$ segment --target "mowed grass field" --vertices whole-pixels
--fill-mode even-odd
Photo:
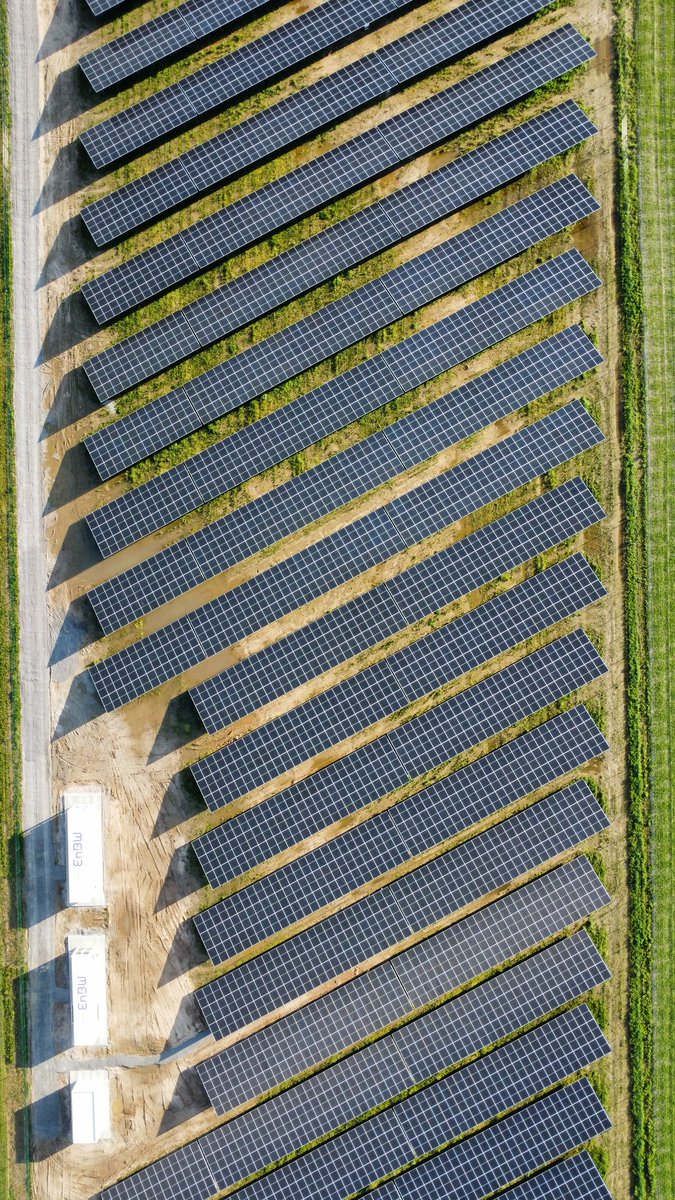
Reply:
[[[637,42],[638,112],[645,334],[645,365],[648,469],[647,474],[647,531],[649,562],[648,616],[651,642],[651,712],[654,909],[654,1072],[656,1195],[664,1200],[675,1195],[675,1069],[672,1058],[675,1045],[675,857],[675,559],[673,550],[675,539],[675,349],[672,342],[675,322],[675,243],[673,238],[675,207],[675,6],[671,0],[641,0],[638,5]]]

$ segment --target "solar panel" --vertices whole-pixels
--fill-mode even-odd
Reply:
[[[482,1200],[498,1189],[517,1180],[611,1128],[610,1119],[588,1080],[583,1078],[562,1089],[549,1094],[523,1109],[472,1136],[383,1186],[381,1190],[383,1200],[440,1200],[450,1195],[457,1200]]]
[[[606,667],[585,634],[578,630],[526,656],[386,736],[413,775],[449,760],[453,755],[479,744],[484,738],[504,730],[606,671]],[[368,824],[318,848],[309,858],[295,860],[279,871],[256,882],[201,913],[194,919],[201,937],[218,924],[221,940],[221,962],[269,937],[408,859],[410,853],[391,814],[382,815],[375,825]]]
[[[326,0],[321,7],[305,13],[233,51],[225,57],[187,77],[186,82],[208,101],[206,91],[209,84],[213,90],[213,103],[220,103],[273,78],[290,67],[306,60],[335,42],[367,27],[370,22],[405,6],[410,0],[382,0],[370,6],[357,0]],[[155,18],[81,57],[79,63],[92,87],[99,92],[193,45],[205,36],[223,29],[237,18],[260,7],[267,0],[251,0],[247,3],[211,5],[208,18],[199,20],[200,13],[193,0]],[[141,120],[141,144],[151,140],[149,118],[157,103],[144,106],[142,102],[124,110],[123,122],[105,121],[94,131],[125,129]],[[114,160],[107,155],[107,139],[103,138],[104,163]],[[175,84],[159,95],[175,95]],[[100,133],[91,139],[93,147],[98,147]],[[114,158],[121,157],[125,151],[114,152]]]
[[[102,15],[119,6],[124,0],[87,0],[90,10],[96,15]]]
[[[345,680],[231,745],[238,749],[218,760],[218,778],[233,790],[245,780],[257,754],[270,755],[264,771],[272,779],[368,728],[384,717],[405,709],[407,705],[534,636],[606,594],[581,554],[472,611],[438,632],[364,671],[361,675]]]
[[[603,517],[604,513],[584,484],[577,479],[537,498],[530,503],[466,537],[443,553],[444,572],[448,579],[452,564],[457,571],[458,587],[471,589],[498,576],[587,527]],[[213,811],[228,803],[231,798],[230,789],[219,776],[217,755],[212,755],[192,765],[193,774],[207,805]]]
[[[297,169],[280,182],[281,186],[257,193],[251,208],[276,204],[280,220],[308,212],[417,153],[421,142],[428,149],[473,123],[594,57],[595,52],[572,25],[566,25],[453,86]],[[244,133],[234,130],[177,158],[85,207],[81,214],[97,246],[105,244],[230,176],[235,159],[235,170],[284,144],[282,132],[275,137],[272,125],[280,109],[280,103],[268,111],[266,138],[257,119],[255,131],[248,123]],[[447,42],[439,48],[439,64],[452,53]],[[474,44],[478,26],[476,22],[463,46]],[[382,65],[381,71],[389,89],[392,85],[392,74]],[[234,138],[244,142],[236,160]],[[297,137],[299,132],[289,126],[290,136]],[[417,136],[411,137],[411,125],[416,126]],[[503,29],[511,22],[503,14]],[[362,72],[367,59],[356,64]]]
[[[381,406],[404,392],[436,376],[599,286],[599,281],[580,254],[573,250],[531,271],[424,330],[403,341],[239,431],[186,463],[177,478],[180,487],[186,472],[194,489],[217,495]],[[143,519],[149,532],[156,527],[158,518],[144,513],[146,492],[139,488],[88,514],[87,523],[104,556],[130,543]],[[130,465],[137,418],[149,432],[154,411],[152,403],[85,440],[99,465],[111,440],[117,466]],[[166,490],[169,512],[175,489],[173,471],[154,480],[159,494]],[[173,434],[154,435],[161,441]]]
[[[326,1069],[217,1131],[207,1154],[220,1174],[221,1187],[227,1187],[355,1117],[440,1069],[446,1069],[456,1062],[577,996],[607,977],[607,968],[585,933],[548,949],[451,1002],[434,1014],[425,1014],[405,1027]],[[374,1091],[369,1080],[385,1075],[388,1082]],[[424,1055],[419,1049],[434,1042],[434,1052]],[[403,1070],[399,1044],[410,1067]],[[414,1038],[414,1050],[407,1044]]]
[[[244,1189],[245,1198],[325,1197],[350,1194],[410,1162],[424,1152],[463,1135],[603,1057],[611,1050],[588,1009],[576,1009],[460,1070],[455,1075],[401,1101],[395,1108],[386,1110]]]
[[[257,584],[241,585],[239,590],[216,599],[98,663],[89,670],[102,703],[108,712],[229,646],[264,625],[372,565],[440,529],[599,442],[603,436],[579,401],[537,423],[451,472],[447,480],[432,480],[376,516],[350,526],[295,559],[280,563]],[[228,720],[251,710],[392,635],[417,618],[427,615],[465,593],[455,570],[446,579],[443,568],[457,556],[449,550],[404,572],[406,579],[385,582],[303,627],[191,694],[207,728],[218,729]],[[345,560],[333,560],[334,552]]]
[[[113,632],[180,594],[373,489],[407,469],[578,376],[603,360],[579,326],[573,326],[529,349],[413,413],[314,466],[194,534],[92,589],[87,595],[105,634]]]
[[[299,354],[302,369],[331,354],[485,272],[600,208],[597,201],[573,173],[518,201],[336,301],[268,339],[272,347],[289,342],[290,330],[295,332],[279,372],[287,379]],[[245,322],[243,313],[240,318],[227,293],[227,284],[90,358],[83,366],[100,402],[104,402],[219,339]],[[305,330],[312,330],[315,340],[311,360],[307,359]],[[202,387],[210,371],[190,383]],[[226,364],[211,370],[218,379]]]
[[[351,654],[375,644],[376,624],[369,630],[371,605],[374,616],[379,611],[380,595],[393,596],[388,631],[403,629],[411,620],[428,614],[457,598],[457,576],[443,577],[445,558],[437,556],[406,571],[406,600],[400,606],[388,582],[373,587],[364,598],[344,604],[338,613],[332,611],[191,690],[191,697],[207,730],[212,733],[345,660]],[[385,511],[402,537],[398,548],[412,545],[503,496],[602,440],[602,434],[580,402],[574,402],[460,464],[446,476],[439,476],[390,504]],[[228,645],[294,608],[295,580],[303,577],[303,564],[290,559],[260,577],[258,585],[230,595]],[[325,562],[328,589],[331,585],[332,538],[327,538],[306,557],[316,566],[317,584],[306,596],[301,586],[297,606],[318,593]],[[355,638],[343,643],[343,628],[353,626],[356,613],[361,626]],[[358,538],[360,521],[344,530],[340,548],[348,545],[347,532]],[[373,668],[369,677],[390,673],[386,665]],[[395,551],[385,542],[379,561]],[[258,609],[255,601],[264,589],[264,598]],[[245,617],[239,618],[239,604]]]
[[[386,740],[373,742],[262,803],[237,815],[198,838],[192,844],[211,887],[218,887],[315,833],[339,821],[409,781],[397,757],[387,756]],[[603,753],[608,747],[583,705],[560,715],[430,787],[426,787],[399,803],[389,817],[404,829],[404,841],[412,847],[411,853],[421,853],[428,835],[430,845],[453,835],[452,814],[457,808],[468,826],[514,799],[536,789]],[[358,776],[354,771],[354,759],[358,761]],[[420,819],[425,823],[418,833]]]
[[[587,992],[608,978],[608,971],[589,936],[582,932],[551,946],[456,998],[439,1010],[421,1016],[397,1032],[387,1036],[216,1129],[179,1151],[179,1158],[187,1152],[208,1165],[220,1188],[228,1187],[394,1096],[414,1083],[447,1068]],[[163,1200],[174,1176],[174,1155],[169,1155],[104,1192],[105,1200],[130,1200],[138,1196]],[[211,1193],[202,1189],[199,1200],[206,1200]]]
[[[80,138],[95,166],[103,168],[177,130],[188,121],[193,120],[261,85],[269,84],[280,75],[329,49],[339,42],[363,31],[375,14],[357,0],[326,0],[318,7],[299,14],[284,24],[240,46],[229,53],[104,120],[83,133]],[[290,121],[299,97],[294,95],[273,107],[279,122]],[[381,0],[379,15],[390,15],[410,0]],[[348,68],[336,73],[344,90],[349,88],[353,73]],[[249,120],[234,128],[242,133],[251,126]],[[313,94],[316,84],[302,91]],[[91,65],[82,62],[85,72],[92,70]],[[99,59],[92,72],[98,76]],[[310,102],[308,95],[303,108]]]
[[[610,824],[587,785],[581,780],[430,862],[368,897],[229,972],[198,993],[199,1005],[207,1009],[217,1004],[219,1026],[237,1030],[322,985],[429,926],[506,885],[606,828]],[[222,944],[219,928],[207,925],[205,945],[214,963],[218,961]]]
[[[497,137],[303,241],[225,285],[219,292],[231,307],[241,325],[258,317],[473,201],[579,143],[596,132],[596,127],[574,101],[566,101]],[[213,258],[208,260],[208,242],[198,263],[190,252],[187,231],[178,233],[83,285],[82,291],[98,323],[104,323],[186,279],[240,247],[233,241],[224,248],[221,239],[214,239]],[[193,226],[193,238],[210,217]]]
[[[347,1196],[406,1164],[422,1154],[465,1134],[605,1056],[611,1049],[590,1011],[584,1006],[564,1015],[496,1050],[452,1075],[347,1131],[243,1189],[245,1200]]]
[[[198,1072],[211,1101],[217,1101],[221,1111],[227,1111],[306,1070],[397,1019],[389,990],[383,1003],[378,989],[395,978],[403,981],[405,992],[398,993],[398,1017],[411,1013],[421,1003],[414,994],[424,990],[429,998],[438,998],[462,986],[606,904],[610,898],[587,861],[583,857],[536,880],[398,956],[394,963],[386,962],[305,1006],[199,1065]],[[420,977],[410,989],[410,964]],[[365,996],[369,998],[367,1020],[361,1010]]]
[[[611,1195],[589,1152],[585,1150],[571,1158],[562,1160],[504,1194],[506,1200],[611,1200]]]

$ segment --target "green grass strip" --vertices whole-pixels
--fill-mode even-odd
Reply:
[[[673,559],[675,523],[675,359],[673,355],[673,332],[675,325],[675,6],[671,0],[640,0],[637,10],[635,62],[638,134],[641,240],[643,271],[647,470],[648,627],[650,658],[650,748],[652,827],[654,1000],[654,1145],[651,1151],[658,1165],[658,1179],[650,1161],[655,1196],[667,1198],[675,1196],[675,1070],[672,1057],[675,1044],[675,860],[675,781],[673,777],[673,749],[675,742],[675,563]]]
[[[20,1122],[19,1146],[15,1145],[14,1115],[21,1107],[26,1113],[28,1100],[27,1053],[27,1025],[23,989],[25,974],[25,938],[22,929],[21,792],[22,771],[20,731],[21,711],[19,664],[19,604],[16,526],[16,493],[14,467],[15,439],[13,401],[12,247],[11,242],[9,57],[6,5],[0,5],[0,52],[3,60],[0,76],[0,113],[2,125],[2,185],[0,195],[0,214],[2,237],[0,265],[2,382],[0,390],[0,580],[0,896],[2,900],[3,919],[0,935],[0,1030],[3,1052],[0,1062],[0,1195],[10,1197],[30,1194],[29,1129],[26,1121]],[[16,1166],[17,1154],[25,1169]]]
[[[635,50],[635,14],[630,0],[616,0],[616,84],[618,135],[619,281],[621,298],[622,354],[621,369],[623,440],[623,482],[625,513],[625,547],[628,755],[628,781],[629,793],[627,861],[629,888],[629,985],[628,1008],[633,1179],[631,1193],[637,1200],[645,1200],[654,1195],[653,1097],[652,936],[652,886],[650,863],[650,730],[646,600],[645,503],[645,465],[646,425],[643,356],[643,299],[640,248],[640,202],[637,145],[637,96]]]

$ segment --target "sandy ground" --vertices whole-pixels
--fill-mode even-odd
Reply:
[[[93,402],[79,364],[95,350],[115,339],[112,331],[98,331],[75,291],[92,270],[93,251],[77,215],[83,203],[158,159],[147,155],[111,177],[95,179],[76,143],[77,133],[105,110],[87,89],[76,65],[79,54],[104,38],[82,0],[14,0],[10,6],[12,58],[18,466],[21,548],[26,856],[28,890],[35,1196],[49,1200],[84,1200],[106,1183],[216,1124],[195,1077],[194,1064],[215,1049],[204,1033],[190,993],[211,974],[188,919],[209,898],[186,842],[209,823],[184,769],[189,762],[299,698],[300,694],[214,739],[198,734],[184,688],[309,618],[306,610],[113,715],[103,715],[84,671],[87,663],[140,635],[133,629],[102,641],[85,597],[87,588],[207,520],[202,513],[102,564],[83,528],[83,515],[123,486],[120,480],[99,488],[80,440],[107,416]],[[586,396],[609,438],[605,448],[584,462],[582,471],[611,513],[602,530],[581,542],[611,588],[609,600],[584,618],[613,669],[609,679],[588,693],[616,749],[597,770],[616,823],[601,845],[615,902],[606,917],[615,982],[607,997],[614,1053],[607,1069],[615,1131],[608,1139],[611,1184],[616,1198],[628,1197],[624,1003],[626,971],[625,920],[621,591],[616,354],[609,0],[582,0],[471,58],[474,67],[571,18],[600,51],[591,68],[569,92],[585,103],[602,132],[565,167],[554,166],[551,179],[574,167],[602,203],[602,213],[547,245],[548,254],[575,243],[606,281],[601,293],[422,390],[413,404],[440,393],[575,318],[596,331],[608,365],[581,387],[564,389],[560,397]],[[103,787],[106,795],[107,912],[80,914],[65,909],[58,809],[63,788],[83,784]],[[71,1050],[64,940],[68,932],[102,926],[108,930],[111,1046],[96,1054]],[[79,1061],[105,1061],[112,1080],[114,1135],[109,1144],[76,1153],[68,1144],[67,1071]],[[234,585],[261,566],[253,560],[154,614],[143,626],[146,631]],[[479,205],[436,227],[397,250],[398,262],[482,217],[487,208]],[[519,426],[515,418],[400,482],[405,489]],[[358,194],[354,207],[438,165],[448,154],[429,155]],[[493,276],[429,307],[417,323],[428,323],[495,284]],[[398,96],[322,138],[321,148],[403,106]],[[341,591],[344,596],[403,566],[411,556],[406,556]],[[217,194],[170,221],[173,227],[219,205]],[[451,5],[434,3],[396,23],[402,30]],[[501,283],[538,259],[538,250],[499,271]],[[97,255],[96,273],[130,251],[127,245]],[[363,52],[368,38],[331,56],[333,65]],[[466,522],[428,543],[426,553],[472,527]],[[124,21],[135,23],[160,7],[155,2],[133,10]],[[160,238],[161,226],[130,240],[133,249]],[[281,558],[320,532],[292,539],[277,552]],[[508,201],[535,188],[523,180],[504,192]],[[292,162],[317,152],[318,142],[292,151]],[[357,508],[363,512],[392,494],[382,491]],[[162,378],[138,394],[147,397],[166,389]],[[331,440],[330,450],[357,436],[353,429]],[[415,95],[439,89],[432,79],[415,88]],[[449,157],[471,143],[471,135],[452,144]],[[280,475],[270,473],[253,486],[262,490]],[[152,79],[138,83],[134,95],[152,90]],[[325,61],[308,69],[308,79],[327,69]],[[188,136],[199,141],[212,121]],[[509,118],[498,118],[494,130],[508,126]],[[208,513],[227,510],[227,498]],[[279,313],[270,328],[290,319]],[[188,284],[174,303],[192,294]],[[285,5],[286,14],[307,6]]]

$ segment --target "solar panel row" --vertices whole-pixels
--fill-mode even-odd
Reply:
[[[396,948],[397,944],[506,886],[608,827],[609,822],[587,785],[579,781],[437,858],[282,944],[245,963],[196,993],[201,1008],[217,1008],[219,1025],[234,1032],[382,953]],[[217,926],[205,926],[207,951],[215,965],[220,961],[222,940]]]
[[[611,1121],[588,1080],[583,1078],[561,1090],[549,1094],[525,1108],[487,1128],[381,1187],[381,1200],[442,1200],[450,1194],[454,1200],[482,1200],[507,1184],[514,1182],[611,1128]]]
[[[394,13],[410,0],[375,0],[365,6],[361,0],[326,0],[322,5],[297,15],[285,24],[240,47],[117,113],[85,131],[80,139],[95,166],[103,168],[165,136],[258,86],[270,83],[280,74],[316,56],[343,40],[364,30],[371,21]],[[306,100],[301,107],[306,111],[309,97],[323,80],[273,107],[278,123],[288,122],[301,97]],[[349,66],[330,78],[347,93],[350,109],[355,103],[348,92],[355,71]],[[485,0],[468,0],[473,8],[482,8]],[[258,117],[269,123],[270,115],[263,111]],[[248,121],[237,127],[242,132],[250,126]],[[455,22],[444,22],[453,29]]]
[[[476,277],[596,211],[600,205],[573,173],[522,199],[306,317],[267,340],[272,356],[276,345],[286,345],[286,360],[271,378],[273,384],[293,373],[296,360],[302,370]],[[249,319],[245,309],[238,309],[225,285],[92,357],[83,366],[100,402],[104,402],[221,339]],[[233,369],[225,363],[197,377],[185,386],[213,392],[211,380],[219,380],[224,369]],[[175,398],[170,392],[165,399],[172,409]],[[293,287],[292,278],[287,276],[286,287]]]
[[[599,1060],[611,1050],[591,1012],[584,1006],[562,1015],[406,1099],[246,1187],[242,1193],[246,1200],[320,1198],[350,1195],[444,1144],[456,1139]]]
[[[110,711],[223,650],[266,623],[294,610],[304,602],[439,530],[598,443],[603,435],[578,400],[453,469],[447,478],[433,479],[372,516],[362,519],[294,559],[279,564],[264,576],[262,585],[247,584],[208,603],[91,667],[90,674],[102,704]],[[416,619],[455,599],[464,582],[454,571],[446,579],[443,568],[456,557],[450,549],[342,605],[217,678],[215,685],[195,693],[197,707],[208,728],[220,728],[227,714],[250,693],[256,707],[279,694],[279,687],[293,687],[398,631]],[[267,682],[253,684],[267,670]]]
[[[566,25],[440,93],[315,159],[258,192],[237,210],[237,219],[250,220],[250,213],[275,205],[279,223],[306,213],[441,141],[594,57],[595,52],[572,25]],[[84,222],[97,245],[104,245],[228,177],[236,169],[279,146],[282,135],[270,129],[266,141],[262,143],[257,131],[248,128],[237,158],[235,150],[236,129],[173,160],[82,209]],[[190,246],[195,255],[199,253],[200,234]],[[280,104],[267,115],[261,114],[269,123]],[[447,46],[440,47],[444,59],[448,55]],[[289,128],[287,136],[297,137],[297,132]]]
[[[570,250],[468,305],[269,414],[188,461],[87,515],[87,524],[104,556],[205,502],[208,493],[215,496],[363,416],[414,387],[437,376],[600,286],[600,281],[577,250]],[[108,462],[102,473],[125,466],[179,434],[185,422],[177,410],[173,433],[166,427],[151,434],[153,403],[89,437],[85,443],[98,464]],[[228,403],[223,392],[211,408]],[[246,371],[256,365],[247,359]]]
[[[223,1111],[232,1109],[330,1058],[411,1013],[419,1007],[457,989],[608,903],[609,897],[586,858],[582,857],[540,878],[398,955],[396,959],[379,965],[198,1065],[198,1073],[210,1099]],[[217,1023],[209,1026],[216,1037]]]
[[[215,1191],[234,1184],[397,1095],[402,1090],[457,1063],[580,996],[609,978],[607,969],[588,934],[583,931],[545,949],[429,1013],[245,1113],[105,1191],[105,1200],[165,1200],[168,1187],[179,1185],[185,1195],[205,1200]],[[209,1182],[200,1188],[199,1181],[207,1163]],[[490,907],[495,913],[502,901]]]
[[[375,819],[319,847],[309,857],[295,860],[195,917],[200,937],[220,938],[220,961],[225,961],[353,891],[364,883],[401,866],[415,851],[415,831],[386,818]],[[391,750],[399,754],[412,777],[450,760],[455,754],[478,745],[485,738],[505,731],[513,725],[603,674],[607,669],[585,634],[577,630],[523,658],[387,735]]]
[[[593,497],[580,480],[575,480],[469,535],[445,551],[440,561],[446,582],[454,578],[456,582],[455,598],[460,598],[468,588],[472,590],[523,564],[596,522],[603,514]],[[212,811],[223,806],[233,799],[232,783],[226,768],[222,769],[220,753],[216,753],[192,765],[193,775],[208,806]],[[434,559],[427,560],[429,572],[434,570]],[[433,602],[430,598],[427,611],[433,611]],[[453,594],[447,589],[445,596]],[[258,770],[266,769],[261,764]]]
[[[314,235],[227,284],[221,291],[234,305],[240,320],[251,320],[475,200],[595,134],[597,128],[572,100],[545,112]],[[195,274],[242,246],[236,239],[213,238],[213,258],[208,258],[208,241],[197,263],[186,242],[197,235],[197,228],[211,228],[213,215],[84,284],[82,291],[98,323],[104,323]],[[265,230],[257,228],[252,237],[260,237]]]
[[[577,377],[603,360],[580,326],[572,326],[520,354],[309,469],[208,526],[92,589],[87,595],[104,632],[111,633],[250,556],[359,497],[399,474]],[[311,577],[300,564],[303,554],[294,556],[306,585],[298,593],[304,596]],[[256,586],[261,597],[265,572]],[[339,539],[335,540],[335,556],[340,558]],[[336,577],[326,566],[328,580]]]
[[[396,759],[390,765],[384,753],[384,743],[376,742],[304,779],[288,790],[231,818],[191,843],[212,888],[218,887],[324,828],[332,826],[410,781]],[[605,752],[607,744],[583,706],[578,706],[499,748],[447,778],[410,795],[389,812],[387,820],[413,831],[424,821],[417,845],[424,848],[424,830],[428,830],[429,845],[445,840],[456,831],[451,818],[456,809],[468,815],[467,826]],[[353,756],[358,760],[359,774],[355,779],[351,765]]]
[[[208,68],[189,75],[183,80],[194,103],[194,89],[199,86],[199,98],[208,103],[204,90],[208,80],[214,91],[214,103],[229,99],[261,83],[271,82],[276,75],[308,59],[343,38],[367,28],[369,24],[409,4],[411,0],[357,0],[326,0],[319,9],[314,9],[240,47]],[[92,87],[99,92],[192,46],[204,37],[225,28],[234,20],[262,6],[268,0],[250,0],[240,3],[189,0],[182,4],[82,56],[78,62]],[[122,131],[141,117],[143,138],[149,140],[148,114],[155,112],[159,101],[153,98],[153,104],[141,107],[137,104],[125,110]],[[170,121],[171,97],[179,98],[186,89],[173,85],[157,94],[162,97],[161,110]],[[102,122],[103,127],[113,131],[121,126]],[[180,103],[176,118],[181,121]]]
[[[412,566],[400,581],[389,580],[315,620],[191,690],[191,696],[207,730],[214,732],[371,646],[416,620],[457,598],[457,577],[444,575],[445,555]],[[458,465],[447,477],[439,476],[395,501],[383,510],[401,536],[400,544],[410,546],[489,504],[600,442],[603,436],[578,400]],[[318,593],[317,584],[308,596],[302,584],[296,593],[294,584],[308,565],[330,587],[333,544],[331,537],[311,548],[316,553],[302,555],[297,572],[292,558],[261,577],[261,584],[230,593],[230,642],[293,609],[293,597],[298,605]],[[392,664],[372,668],[370,678],[386,677],[395,694],[400,691],[391,675]],[[440,633],[433,644],[439,651],[445,640]],[[361,521],[347,528],[358,536]],[[254,603],[262,599],[257,613]],[[383,551],[394,551],[385,543]]]

